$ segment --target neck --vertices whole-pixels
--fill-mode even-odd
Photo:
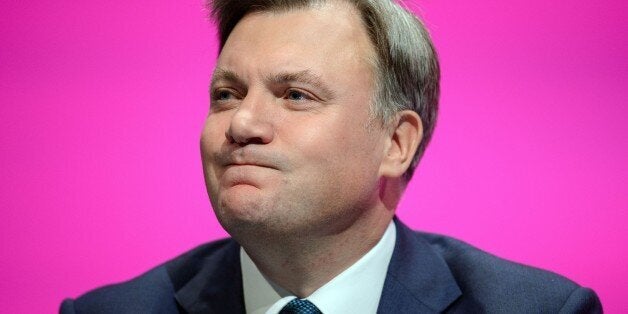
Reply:
[[[346,229],[327,235],[278,235],[250,236],[237,239],[262,273],[272,281],[300,298],[307,297],[356,262],[378,243],[394,215],[394,211],[386,209],[381,203],[380,206],[362,216]]]

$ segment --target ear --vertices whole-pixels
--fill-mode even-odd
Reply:
[[[397,117],[391,126],[391,131],[386,151],[380,167],[380,176],[392,178],[397,178],[402,176],[409,167],[411,163],[423,136],[423,125],[420,117],[416,112],[409,110],[405,110],[398,113]]]

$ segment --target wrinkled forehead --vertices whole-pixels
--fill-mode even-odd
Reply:
[[[376,70],[377,58],[376,50],[370,39],[369,33],[363,23],[357,8],[345,1],[319,1],[313,4],[274,10],[251,10],[239,20],[230,33],[219,55],[219,63],[225,56],[225,50],[247,51],[251,53],[248,57],[249,61],[263,62],[260,56],[275,55],[284,59],[290,59],[309,56],[313,58],[323,56],[329,65],[340,62],[339,58],[349,58],[366,64],[372,71]],[[261,50],[250,51],[250,47],[261,47]]]
[[[240,60],[233,60],[240,63],[247,62],[265,62],[267,56],[274,56],[273,60],[305,59],[310,58],[314,59],[323,58],[326,64],[333,66],[347,59],[365,62],[370,68],[375,54],[375,50],[369,38],[367,30],[363,25],[356,9],[352,5],[342,2],[331,2],[288,10],[272,11],[259,10],[250,12],[240,19],[230,34],[219,56],[219,63],[236,52]],[[245,55],[246,61],[240,57]]]
[[[360,8],[363,7],[360,0],[242,0],[221,0],[223,1],[214,0],[213,3],[220,3],[212,7],[212,14],[218,23],[220,40],[220,49],[222,49],[226,43],[234,28],[240,23],[242,19],[248,15],[258,13],[274,13],[279,14],[294,11],[306,11],[311,9],[315,12],[326,7],[342,8],[346,10],[351,11],[353,16],[357,17],[359,21],[364,21],[363,13]],[[369,33],[367,23],[363,22],[362,25]],[[339,14],[338,19],[342,18]]]

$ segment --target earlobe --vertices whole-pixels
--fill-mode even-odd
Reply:
[[[401,177],[409,167],[420,143],[423,135],[423,127],[421,119],[415,111],[405,110],[398,113],[390,134],[389,143],[380,167],[380,175],[384,177],[389,177],[394,178]]]

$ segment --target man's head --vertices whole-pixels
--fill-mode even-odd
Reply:
[[[222,224],[233,235],[258,229],[256,233],[294,233],[327,235],[339,232],[366,218],[384,221],[392,216],[399,189],[391,188],[390,180],[399,185],[407,180],[433,128],[438,92],[438,66],[425,31],[412,15],[393,5],[375,1],[226,1],[216,0],[213,11],[218,20],[221,34],[221,51],[211,86],[211,108],[201,140],[205,178],[213,207]]]
[[[410,180],[432,136],[437,119],[438,107],[440,71],[437,56],[427,30],[420,20],[392,0],[242,0],[238,1],[228,0],[209,0],[208,5],[211,9],[213,17],[217,19],[221,50],[225,44],[234,27],[244,15],[253,12],[279,12],[307,8],[331,2],[345,2],[353,5],[361,20],[376,51],[372,59],[376,77],[375,97],[372,103],[373,115],[383,123],[391,122],[396,112],[403,110],[413,110],[420,116],[423,128],[422,139],[410,166],[404,175],[406,182]]]

